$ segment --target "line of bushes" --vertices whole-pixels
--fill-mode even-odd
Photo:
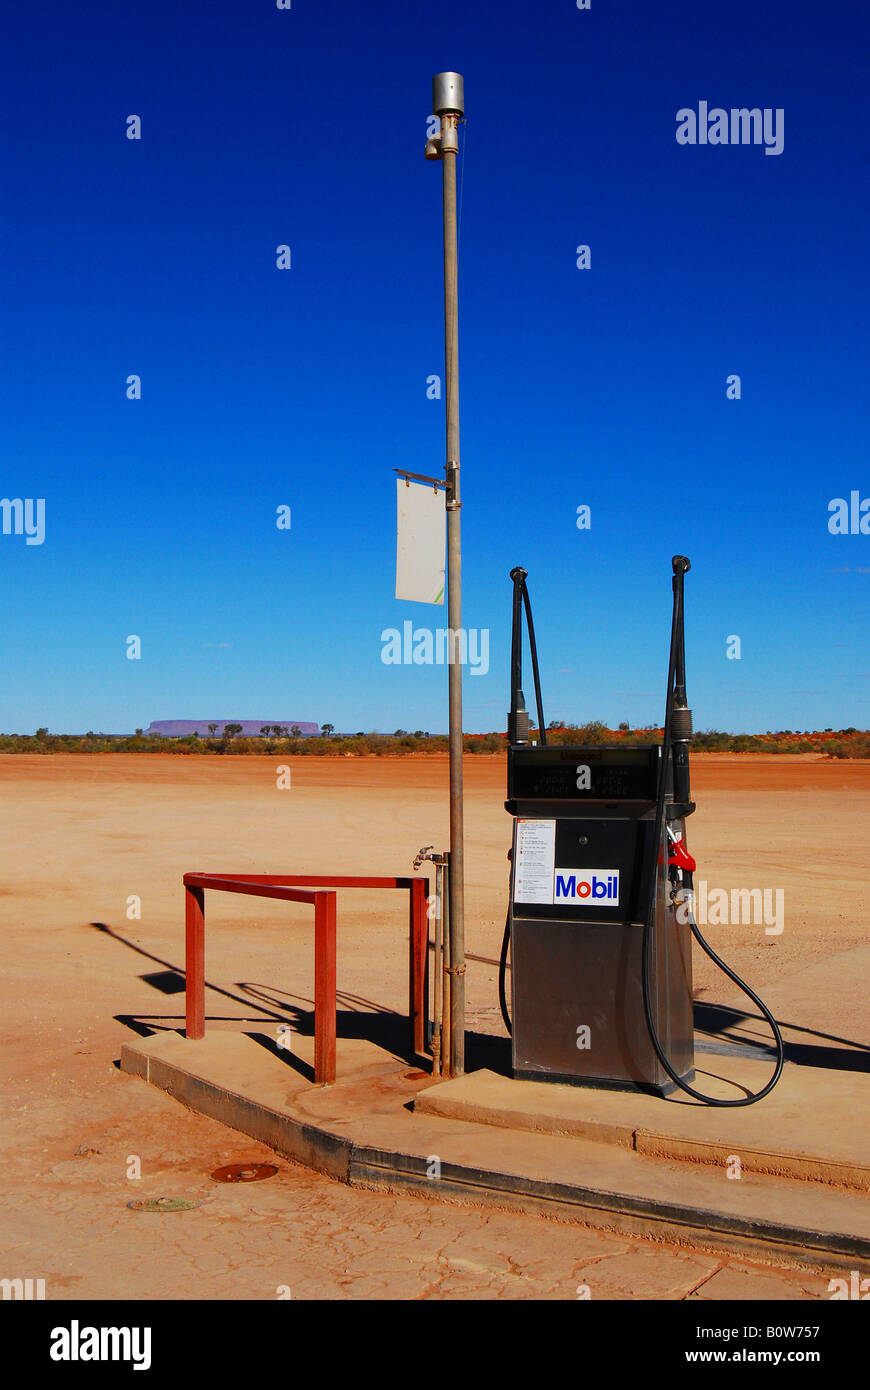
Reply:
[[[446,735],[426,735],[401,732],[391,735],[374,733],[326,737],[223,737],[207,738],[192,735],[169,737],[137,734],[127,737],[105,736],[89,732],[83,735],[53,735],[41,729],[34,735],[0,734],[0,752],[40,754],[67,753],[170,753],[184,755],[277,755],[336,756],[341,754],[392,756],[414,753],[447,753],[449,740]],[[505,736],[494,733],[464,735],[464,750],[470,753],[490,753],[502,751],[506,745]]]
[[[129,737],[104,736],[90,732],[83,735],[53,735],[41,728],[34,735],[0,734],[0,753],[150,753],[246,755],[321,756],[353,755],[400,756],[411,753],[447,753],[448,736],[398,730],[394,734],[366,733],[320,737],[200,737],[196,735],[177,737],[144,736],[140,731]],[[694,750],[739,753],[822,753],[835,758],[870,759],[870,732],[850,728],[801,733],[789,730],[753,735],[710,730],[696,732],[693,739]],[[547,742],[555,746],[583,746],[622,743],[628,746],[661,742],[662,730],[653,728],[612,730],[599,720],[583,724],[554,723],[547,728]],[[464,751],[473,755],[504,752],[507,740],[504,733],[464,734]]]
[[[865,759],[870,757],[870,732],[851,727],[843,730],[808,731],[802,732],[786,730],[761,734],[733,734],[716,730],[695,731],[692,747],[698,751],[742,753],[822,753],[832,757]],[[626,724],[613,731],[599,721],[584,725],[560,724],[548,727],[547,738],[550,743],[566,745],[599,744],[619,742],[629,745],[661,742],[663,732],[661,728],[645,728],[630,730]]]

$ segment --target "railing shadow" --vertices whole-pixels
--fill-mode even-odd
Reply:
[[[276,1026],[274,1038],[266,1033],[248,1033],[253,1039],[308,1079],[313,1080],[313,1068],[292,1053],[292,1045],[278,1046],[278,1025],[290,1025],[289,1040],[294,1032],[307,1037],[314,1037],[314,1000],[271,985],[248,981],[235,982],[235,990],[219,986],[206,979],[206,988],[244,1007],[254,1002],[261,1016],[257,1018],[208,1015],[208,1022],[223,1021],[256,1024],[274,1020]],[[358,994],[337,990],[337,1038],[367,1040],[402,1061],[413,1062],[420,1058],[409,1048],[407,1016]],[[146,950],[106,923],[92,922],[91,926],[114,939],[132,951],[163,967],[162,971],[145,973],[139,977],[164,994],[180,993],[185,987],[186,971],[174,963]],[[184,1016],[137,1014],[115,1014],[116,1020],[141,1037],[164,1031],[186,1032]]]

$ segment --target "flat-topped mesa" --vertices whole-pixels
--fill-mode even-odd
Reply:
[[[195,733],[204,738],[223,736],[226,726],[231,725],[238,737],[261,737],[263,728],[267,728],[271,737],[277,727],[290,736],[293,730],[299,730],[298,736],[308,737],[320,735],[320,726],[314,722],[298,720],[251,720],[231,719],[191,720],[153,720],[144,732],[146,736],[181,737]]]

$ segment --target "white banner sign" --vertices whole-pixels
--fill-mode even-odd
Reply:
[[[446,510],[443,490],[399,478],[397,482],[397,541],[396,598],[428,603],[444,604],[446,551]]]

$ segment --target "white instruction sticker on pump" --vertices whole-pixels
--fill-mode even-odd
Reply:
[[[518,903],[530,903],[553,904],[554,889],[556,820],[518,819],[516,824],[514,879],[514,901]]]

